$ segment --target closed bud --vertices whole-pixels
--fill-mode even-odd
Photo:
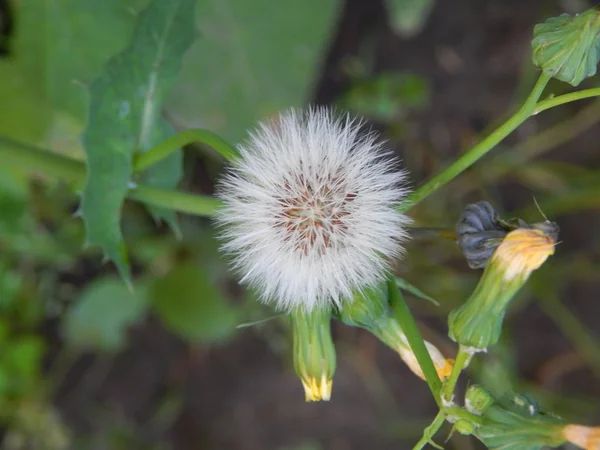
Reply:
[[[384,282],[374,288],[367,289],[355,294],[352,302],[346,302],[338,312],[339,319],[347,325],[363,328],[379,338],[385,344],[398,353],[402,359],[414,373],[422,379],[426,379],[403,331],[393,314],[389,305],[387,283]],[[449,376],[453,367],[453,360],[445,358],[441,352],[432,344],[424,341],[439,376],[442,381]]]
[[[527,280],[532,272],[540,267],[550,255],[554,253],[555,239],[539,229],[525,228],[519,228],[508,233],[494,252],[485,267],[484,273],[470,298],[459,308],[451,313],[449,319],[449,336],[461,345],[482,351],[492,345],[496,344],[499,338],[505,313],[510,301]]]
[[[456,421],[454,425],[454,430],[455,430],[461,434],[466,435],[471,435],[475,432],[476,426],[471,422],[467,420],[461,419],[457,421]]]
[[[477,415],[481,415],[485,413],[489,407],[491,407],[494,403],[494,399],[491,394],[482,387],[478,385],[471,385],[467,390],[465,397],[465,408],[471,413]]]
[[[297,374],[301,380],[304,388],[306,401],[328,401],[331,396],[333,377],[336,367],[336,354],[331,335],[330,323],[331,313],[328,308],[314,308],[311,313],[299,308],[290,313],[293,331],[293,345],[294,367]]]

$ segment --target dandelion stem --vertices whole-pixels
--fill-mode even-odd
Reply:
[[[550,79],[548,75],[542,73],[529,96],[519,110],[502,125],[449,166],[440,172],[407,197],[400,209],[404,213],[449,182],[485,155],[500,142],[534,113],[538,100]],[[567,100],[573,101],[577,99]]]
[[[240,155],[235,148],[213,132],[203,129],[188,129],[177,134],[169,138],[147,151],[135,155],[133,164],[134,168],[134,172],[139,173],[165,158],[174,152],[189,144],[196,142],[207,145],[229,161],[236,158]]]

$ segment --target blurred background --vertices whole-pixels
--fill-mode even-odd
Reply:
[[[156,224],[140,204],[126,202],[123,224],[137,291],[130,293],[97,249],[83,249],[83,222],[73,217],[79,199],[68,185],[0,165],[0,427],[3,449],[95,449],[398,450],[411,448],[437,411],[426,384],[412,374],[395,353],[364,331],[334,324],[338,363],[331,402],[308,405],[291,364],[291,338],[286,320],[278,318],[250,327],[235,326],[273,316],[236,282],[218,251],[209,220],[182,215],[179,240],[165,225]],[[311,103],[333,105],[367,118],[403,160],[416,187],[496,126],[527,96],[538,72],[529,59],[533,26],[551,16],[584,11],[595,3],[583,0],[277,0],[197,0],[198,37],[184,59],[182,71],[163,113],[175,128],[206,127],[237,143],[251,126],[285,108]],[[501,344],[470,367],[471,380],[501,391],[513,390],[529,394],[542,408],[579,423],[600,424],[600,150],[600,101],[581,101],[533,117],[481,162],[410,212],[419,226],[453,228],[466,203],[487,199],[504,215],[534,222],[543,220],[533,203],[534,196],[547,216],[562,227],[556,254],[532,278],[511,309]],[[0,0],[0,135],[83,159],[80,141],[87,110],[86,86],[108,59],[126,46],[144,0]],[[407,296],[425,336],[451,357],[456,349],[446,336],[446,314],[468,297],[481,273],[469,269],[452,240],[415,237],[397,273],[441,304]],[[182,190],[210,195],[223,163],[208,149],[186,147]],[[481,448],[473,439],[457,435],[447,443],[447,448],[466,450]],[[570,86],[553,80],[546,92],[565,93]],[[594,77],[580,87],[599,86]]]

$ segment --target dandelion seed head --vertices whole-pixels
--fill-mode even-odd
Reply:
[[[278,309],[287,310],[300,306],[309,311],[316,306],[339,305],[344,301],[350,301],[354,292],[373,286],[383,279],[391,261],[402,254],[402,243],[407,237],[404,227],[410,220],[396,209],[407,193],[405,184],[406,174],[383,148],[374,133],[364,133],[360,124],[348,117],[336,118],[328,109],[312,109],[305,112],[291,110],[281,114],[275,122],[261,124],[239,148],[240,155],[218,186],[218,194],[224,204],[216,219],[222,230],[223,250],[232,255],[233,267],[242,274],[242,281],[257,290],[265,303],[275,303]]]

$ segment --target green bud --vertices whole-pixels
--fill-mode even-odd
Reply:
[[[467,390],[465,397],[465,408],[470,412],[477,415],[481,415],[486,412],[488,408],[494,404],[494,399],[489,392],[482,387],[478,385],[471,385]]]
[[[294,368],[304,387],[306,401],[329,401],[331,394],[333,377],[336,367],[336,354],[331,335],[331,311],[327,308],[314,308],[310,313],[298,308],[290,314],[293,331],[293,352]]]
[[[465,347],[470,347],[477,350],[484,350],[490,346],[496,344],[500,336],[504,317],[510,301],[527,280],[532,272],[538,268],[544,263],[548,256],[554,253],[555,240],[539,229],[519,228],[507,234],[503,241],[494,252],[485,267],[484,273],[470,298],[459,308],[453,311],[449,317],[449,337]]]
[[[470,435],[474,434],[476,427],[473,423],[467,420],[463,419],[459,419],[459,420],[455,422],[454,427],[455,430],[461,434],[466,435]]]
[[[583,79],[595,75],[600,54],[600,11],[597,7],[583,13],[573,16],[566,14],[549,19],[543,23],[535,26],[534,31],[534,37],[532,41],[533,55],[533,63],[541,68],[548,75],[577,87]]]
[[[350,326],[359,327],[371,331],[378,329],[380,322],[385,322],[387,317],[391,316],[387,293],[387,284],[384,282],[376,286],[368,288],[356,293],[351,301],[346,302],[338,312],[338,318],[345,324]]]
[[[476,429],[475,435],[491,450],[497,449],[508,450],[540,450],[550,447],[556,447],[563,444],[566,440],[562,432],[565,423],[554,416],[537,412],[532,415],[525,412],[519,412],[519,409],[508,409],[496,403],[489,408],[483,416],[484,420],[482,425]]]
[[[338,318],[347,325],[363,328],[377,337],[385,344],[398,353],[402,359],[415,374],[424,380],[424,375],[403,331],[393,314],[389,305],[387,281],[375,287],[369,288],[356,293],[351,301],[344,303],[337,313]],[[454,360],[445,358],[439,350],[432,344],[424,341],[439,376],[443,380],[451,374]]]

